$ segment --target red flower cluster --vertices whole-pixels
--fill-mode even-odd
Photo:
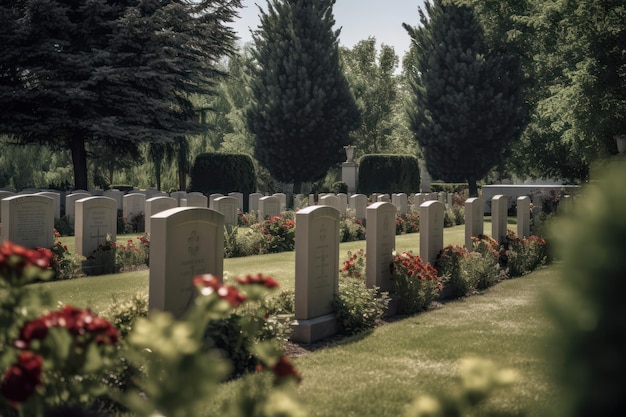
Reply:
[[[15,406],[26,401],[35,391],[42,381],[43,361],[41,356],[29,351],[24,351],[19,354],[17,363],[9,367],[5,373],[4,377],[0,386],[0,391],[2,395],[11,405]]]
[[[0,274],[5,274],[11,271],[20,274],[28,267],[35,266],[45,270],[50,266],[50,262],[52,258],[52,252],[48,249],[44,248],[30,249],[24,247],[13,243],[9,241],[5,241],[0,246]]]
[[[20,332],[20,336],[13,344],[20,349],[28,349],[32,340],[43,340],[47,336],[49,328],[56,327],[61,327],[66,328],[71,335],[75,338],[84,337],[83,343],[87,343],[93,341],[99,345],[112,345],[117,343],[119,338],[118,330],[107,320],[99,317],[88,309],[79,309],[71,306],[67,306],[59,311],[55,311],[43,316],[25,323]]]
[[[234,286],[223,286],[216,277],[211,274],[204,274],[193,277],[193,281],[195,286],[199,289],[201,294],[208,295],[215,293],[221,298],[229,303],[234,308],[239,307],[246,299],[245,295],[241,294]]]
[[[242,285],[248,285],[252,284],[265,286],[267,288],[275,288],[279,286],[278,282],[274,279],[270,277],[266,277],[260,273],[256,275],[248,275],[244,277],[238,277],[237,282]]]
[[[395,255],[391,266],[393,274],[402,274],[417,278],[423,281],[439,281],[437,270],[429,263],[424,263],[420,257],[407,252],[402,252],[401,254]]]
[[[365,256],[365,252],[361,249],[353,254],[348,253],[349,257],[344,261],[343,265],[340,270],[343,277],[347,278],[351,277],[356,278],[361,278],[363,271],[365,262],[364,260]]]

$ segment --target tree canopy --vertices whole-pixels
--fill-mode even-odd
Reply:
[[[44,144],[56,149],[69,149],[72,154],[75,188],[87,188],[87,155],[90,150],[106,151],[116,154],[139,155],[139,144],[143,142],[168,143],[183,135],[202,129],[189,98],[190,93],[211,94],[217,76],[222,74],[216,64],[220,57],[231,52],[236,38],[232,28],[224,24],[233,20],[241,4],[240,0],[205,0],[190,2],[179,0],[54,0],[24,0],[19,2],[1,1],[0,7],[0,131],[20,144]]]
[[[334,20],[332,12],[334,0],[274,0],[267,3],[267,10],[260,9],[260,27],[253,32],[254,48],[253,54],[257,65],[251,76],[252,102],[247,113],[248,128],[255,137],[255,157],[278,180],[294,184],[293,191],[298,192],[303,181],[314,181],[323,177],[331,166],[342,161],[344,155],[343,146],[353,143],[348,133],[358,126],[359,116],[357,107],[339,63],[338,40],[339,31],[333,31]]]
[[[414,67],[406,71],[412,85],[413,97],[409,110],[411,129],[422,149],[428,170],[434,177],[451,182],[468,181],[471,196],[477,196],[477,181],[502,160],[508,145],[519,135],[523,113],[521,90],[521,71],[514,61],[501,51],[488,48],[483,33],[472,7],[436,0],[432,3],[425,2],[425,11],[419,8],[420,27],[404,26],[412,39]]]

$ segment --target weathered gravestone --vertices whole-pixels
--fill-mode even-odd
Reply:
[[[149,287],[149,308],[164,311],[169,311],[177,317],[181,317],[194,300],[196,293],[193,283],[193,277],[202,274],[212,274],[222,281],[224,252],[224,215],[210,208],[188,207],[177,207],[155,214],[151,219],[150,270]]]
[[[407,194],[403,193],[398,193],[393,195],[393,200],[392,202],[395,206],[399,215],[403,215],[407,213],[408,211],[408,198]]]
[[[347,213],[346,212],[348,207],[348,195],[344,193],[338,193],[337,196],[339,201],[338,205],[338,209],[342,215]]]
[[[375,203],[376,202],[391,202],[391,198],[389,194],[379,194],[381,195],[377,195]]]
[[[249,196],[249,209],[247,209],[251,212],[260,210],[259,209],[259,201],[263,196],[263,194],[259,193],[251,193]]]
[[[117,231],[117,202],[113,199],[106,197],[89,197],[76,201],[75,238],[75,250],[78,255],[87,256],[93,253],[97,248],[107,242],[107,234],[115,242]]]
[[[215,209],[224,215],[224,224],[230,231],[233,227],[237,225],[238,209],[239,202],[237,198],[233,197],[220,197],[215,200]]]
[[[269,217],[280,216],[280,201],[277,197],[271,196],[267,196],[259,199],[259,221],[262,221]]]
[[[530,234],[530,198],[526,196],[522,196],[517,198],[517,236],[520,238],[527,238]]]
[[[508,198],[504,195],[497,195],[492,198],[491,211],[492,219],[492,236],[499,244],[503,244],[506,237],[507,229]]]
[[[295,318],[292,339],[297,342],[311,343],[336,333],[337,325],[333,305],[338,289],[339,239],[339,212],[334,208],[327,206],[314,206],[305,208],[296,213],[296,222],[297,226],[295,243],[296,265],[295,292]]]
[[[186,195],[186,197],[181,199],[179,206],[184,207],[199,207],[208,208],[208,197],[207,197],[201,193],[197,192],[193,192]]]
[[[281,212],[286,210],[287,208],[287,198],[286,194],[282,193],[274,193],[273,196],[278,198],[280,202],[280,210]]]
[[[424,262],[428,262],[434,265],[437,256],[443,247],[444,206],[440,201],[434,200],[423,202],[420,208],[420,257]]]
[[[395,247],[395,221],[397,209],[393,204],[384,202],[379,202],[371,205],[366,209],[367,215],[366,253],[367,257],[366,268],[366,284],[368,288],[379,287],[381,291],[392,292],[394,288],[390,267],[393,260],[392,252]]]
[[[214,193],[209,195],[209,208],[215,209],[215,201],[217,198],[224,197],[224,195],[220,193]]]
[[[464,209],[465,217],[465,246],[469,251],[473,251],[473,246],[472,237],[476,237],[484,233],[484,209],[482,199],[474,197],[466,200]]]
[[[415,211],[419,211],[419,208],[421,204],[427,200],[427,198],[428,194],[424,193],[416,193],[414,196],[414,203],[413,207]]]
[[[123,196],[123,215],[125,222],[129,223],[133,223],[138,217],[145,214],[145,204],[146,198],[145,194],[139,193],[131,193]],[[141,229],[143,229],[144,222],[142,220],[141,225]]]
[[[319,205],[324,205],[329,206],[334,208],[341,213],[340,208],[340,204],[339,197],[333,194],[326,194],[319,199]]]
[[[1,235],[1,241],[11,241],[16,244],[30,248],[42,247],[47,248],[51,248],[53,244],[54,214],[53,199],[45,196],[29,195],[16,195],[0,200],[1,214],[0,223],[2,224]]]
[[[151,233],[151,217],[160,212],[173,208],[177,207],[177,203],[176,200],[170,197],[159,196],[157,197],[150,198],[145,201],[145,232],[149,234]]]
[[[186,191],[177,191],[170,193],[170,197],[176,199],[180,208],[181,205],[181,201],[182,199],[186,199],[188,194],[187,193]]]
[[[11,197],[17,195],[16,193],[9,191],[4,190],[0,190],[0,201],[6,198]],[[2,212],[1,207],[1,203],[0,205],[0,226],[1,224]]]
[[[240,192],[231,192],[227,195],[230,197],[233,197],[237,199],[238,203],[237,209],[238,207],[239,212],[244,212],[244,194]]]
[[[367,196],[363,194],[356,194],[350,197],[350,206],[353,211],[354,209],[355,218],[360,219],[366,219],[367,200]]]
[[[85,193],[73,193],[67,195],[65,199],[65,216],[70,224],[73,224],[75,220],[75,203],[79,200],[85,198],[91,197],[91,194]]]

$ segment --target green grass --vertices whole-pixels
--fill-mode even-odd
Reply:
[[[527,410],[531,416],[540,415],[553,398],[552,388],[548,381],[549,362],[545,354],[545,337],[551,327],[543,308],[543,296],[558,289],[560,277],[560,266],[554,265],[521,278],[502,282],[481,294],[446,304],[439,308],[379,327],[370,333],[346,339],[333,345],[296,359],[296,364],[303,377],[303,383],[292,389],[292,394],[311,416],[349,416],[378,417],[402,415],[404,407],[419,394],[451,392],[457,387],[458,366],[460,358],[476,356],[492,360],[500,366],[516,368],[520,376],[516,385],[503,391],[498,391],[488,405],[512,412]],[[54,299],[99,311],[106,309],[112,302],[130,297],[139,292],[148,293],[148,270],[129,273],[41,284],[51,291]],[[232,276],[260,272],[276,277],[283,288],[294,288],[294,252],[225,260],[225,268]],[[220,386],[214,401],[207,405],[207,409],[216,410],[224,403],[238,400],[240,392],[249,392],[252,383],[259,382],[270,387],[271,383],[266,374],[256,374]],[[396,250],[419,252],[419,234],[409,234],[396,237]],[[462,244],[464,239],[464,225],[444,230],[444,244]],[[345,257],[347,251],[365,248],[365,241],[340,244],[340,263]],[[490,227],[487,223],[484,230],[489,233]]]
[[[81,307],[88,307],[97,312],[103,311],[118,300],[127,299],[138,293],[147,294],[149,282],[149,271],[140,271],[109,275],[85,277],[67,281],[54,282],[43,284],[51,293],[54,300],[67,304],[71,304]],[[275,254],[260,255],[241,258],[224,259],[224,270],[232,277],[249,274],[261,273],[274,277],[280,284],[282,289],[293,290],[295,286],[295,252],[287,252]],[[406,251],[410,250],[419,255],[419,233],[401,235],[396,237],[396,251]],[[464,225],[444,229],[444,245],[464,244]],[[346,257],[347,250],[354,251],[367,246],[365,241],[346,242],[340,245],[340,252],[338,270]],[[74,237],[65,237],[61,239],[72,252]],[[131,238],[136,238],[136,234],[119,236],[118,241],[124,242]],[[490,224],[485,223],[485,231],[490,230]]]
[[[547,374],[550,364],[544,353],[545,335],[551,329],[543,308],[542,295],[558,288],[558,267],[551,266],[519,279],[504,281],[482,294],[447,304],[440,308],[376,328],[372,333],[343,341],[339,344],[296,359],[295,363],[303,377],[303,382],[291,393],[307,410],[310,416],[338,417],[343,416],[378,417],[402,415],[404,407],[419,394],[449,393],[456,387],[459,359],[467,357],[479,357],[491,360],[501,367],[515,368],[519,374],[518,382],[511,387],[497,391],[487,406],[512,412],[528,411],[530,415],[540,415],[553,397]],[[218,394],[218,403],[236,401],[240,389],[248,387],[245,379],[224,385]],[[246,379],[264,378],[254,374]],[[211,404],[210,409],[219,405]]]

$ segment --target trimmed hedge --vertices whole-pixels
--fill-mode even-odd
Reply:
[[[405,155],[374,155],[366,155],[360,158],[357,191],[362,194],[381,193],[399,193],[403,192],[409,194],[419,191],[420,180],[418,160],[416,157]]]
[[[243,154],[211,153],[202,153],[197,156],[192,167],[190,175],[190,186],[189,188],[191,192],[200,192],[206,195],[217,193],[226,195],[230,192],[240,192],[247,195],[256,191],[256,185],[257,181],[254,164],[252,159],[249,155]]]
[[[461,192],[466,189],[468,189],[468,183],[453,183],[431,182],[431,192],[450,192],[454,193],[457,192]],[[480,190],[480,185],[479,188]]]

